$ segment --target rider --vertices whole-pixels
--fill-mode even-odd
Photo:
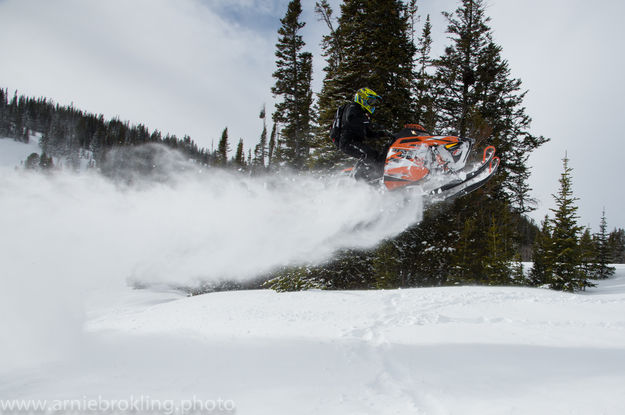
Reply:
[[[376,106],[381,101],[381,97],[371,89],[367,88],[361,88],[355,93],[354,101],[345,108],[343,115],[341,133],[339,140],[338,147],[345,153],[349,155],[363,160],[364,163],[372,167],[379,167],[384,161],[385,155],[376,150],[365,143],[365,139],[370,138],[377,138],[385,136],[387,132],[381,131],[375,131],[371,123],[371,116],[375,112]]]

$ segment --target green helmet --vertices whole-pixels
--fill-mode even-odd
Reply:
[[[376,105],[382,98],[378,94],[372,90],[368,88],[360,88],[356,93],[354,98],[354,102],[358,103],[362,108],[372,114],[374,113]]]

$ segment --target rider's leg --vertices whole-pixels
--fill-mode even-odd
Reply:
[[[380,154],[374,149],[368,146],[363,143],[351,142],[346,143],[341,143],[341,150],[347,154],[353,157],[363,160],[365,164],[372,165],[379,163]]]

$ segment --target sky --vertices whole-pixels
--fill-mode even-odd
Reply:
[[[200,146],[211,148],[227,126],[232,144],[242,137],[248,149],[259,140],[263,122],[257,117],[264,104],[271,110],[276,32],[289,0],[15,0],[0,0],[0,87],[31,96],[44,96],[88,111],[137,123],[181,136],[188,133]],[[524,104],[533,121],[531,132],[552,139],[531,156],[533,196],[540,202],[532,217],[539,222],[554,204],[552,195],[558,190],[563,158],[566,152],[573,170],[573,189],[579,205],[580,224],[596,230],[604,207],[610,229],[625,226],[624,196],[618,181],[623,171],[619,154],[624,108],[625,85],[620,75],[625,59],[620,42],[625,36],[621,19],[625,14],[625,2],[609,0],[594,2],[575,0],[489,0],[487,12],[496,42],[501,45],[514,77],[520,78],[527,93]],[[314,1],[303,1],[304,40],[315,57],[313,88],[319,92],[323,76],[319,43],[326,30],[313,14]],[[419,15],[431,15],[434,32],[433,55],[441,54],[447,42],[442,11],[453,11],[458,3],[454,0],[420,0]],[[340,0],[331,1],[336,10]]]

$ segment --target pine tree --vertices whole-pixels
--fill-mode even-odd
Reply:
[[[478,147],[489,144],[495,146],[501,158],[501,164],[498,175],[492,182],[501,184],[490,189],[498,199],[508,200],[513,208],[522,213],[532,210],[532,202],[529,197],[527,158],[531,152],[547,141],[544,137],[534,137],[528,130],[531,120],[525,113],[523,102],[525,93],[521,91],[521,81],[511,78],[508,62],[501,58],[502,48],[494,43],[483,0],[464,0],[454,13],[443,13],[449,22],[447,30],[452,40],[452,45],[446,48],[443,56],[436,61],[437,109],[442,132],[476,138]]]
[[[243,139],[240,139],[236,149],[235,156],[233,161],[236,166],[241,169],[245,167],[244,146]]]
[[[24,163],[24,168],[30,170],[35,170],[39,168],[40,158],[39,154],[35,153],[31,153],[27,158]]]
[[[479,59],[490,40],[490,28],[486,25],[489,20],[485,15],[484,8],[480,0],[464,0],[454,14],[447,12],[442,13],[448,20],[447,33],[450,34],[453,44],[445,49],[445,54],[436,62],[437,68],[437,81],[444,90],[439,98],[442,126],[446,132],[457,134],[461,136],[474,135],[476,125],[471,124],[471,113],[477,105],[478,98],[475,88]]]
[[[510,274],[511,280],[510,282],[516,285],[527,285],[528,283],[527,277],[526,277],[524,265],[522,261],[522,257],[520,253],[515,253],[513,260],[510,266]]]
[[[347,94],[337,87],[337,77],[339,65],[344,59],[343,45],[338,30],[338,21],[333,17],[334,11],[326,0],[315,3],[315,11],[319,20],[324,22],[329,30],[329,34],[323,36],[321,44],[326,64],[324,68],[325,75],[322,92],[318,95],[317,110],[317,125],[313,139],[311,143],[312,149],[311,166],[324,168],[331,167],[346,159],[345,155],[337,149],[335,145],[329,138],[329,130],[337,108],[345,102]]]
[[[431,53],[432,39],[431,35],[432,27],[429,14],[426,19],[421,36],[418,40],[417,53],[417,70],[415,80],[415,100],[414,104],[415,120],[425,127],[429,131],[436,131],[436,113],[435,104],[436,100],[434,78],[432,74],[430,73],[433,67],[433,61],[431,57]]]
[[[572,168],[568,166],[569,160],[566,154],[563,163],[563,172],[560,179],[560,188],[558,194],[553,196],[556,203],[556,209],[551,209],[554,214],[552,239],[553,259],[553,274],[550,285],[552,289],[568,291],[572,292],[584,289],[590,285],[580,268],[581,262],[580,258],[579,237],[582,228],[577,223],[577,212],[578,208],[575,203],[578,199],[573,196],[572,183]]]
[[[418,7],[417,0],[409,0],[406,5],[406,14],[408,18],[408,29],[410,36],[410,40],[413,44],[415,43],[416,23],[420,20],[420,16],[418,14]]]
[[[39,167],[40,169],[45,170],[49,170],[53,168],[54,168],[54,164],[53,159],[51,156],[47,156],[47,155],[44,151],[40,156]]]
[[[276,145],[276,136],[277,132],[276,125],[274,122],[272,129],[268,146],[268,167],[273,167],[273,160],[275,155]]]
[[[615,268],[608,265],[613,261],[611,256],[610,247],[608,243],[607,224],[605,213],[605,209],[603,209],[602,214],[599,233],[595,235],[596,250],[597,254],[596,259],[596,278],[603,279],[611,277],[615,273]]]
[[[464,281],[489,283],[502,277],[505,281],[511,274],[494,276],[483,268],[481,259],[493,254],[486,249],[492,244],[492,218],[495,218],[501,229],[500,242],[504,248],[505,260],[509,264],[522,243],[520,214],[530,210],[529,187],[520,186],[519,181],[526,185],[529,172],[526,162],[532,150],[544,142],[543,138],[537,138],[528,133],[530,120],[522,105],[524,94],[520,91],[521,81],[511,78],[508,64],[501,56],[501,48],[494,43],[482,0],[462,0],[455,13],[443,13],[448,21],[447,31],[450,35],[451,43],[440,58],[435,60],[434,89],[437,133],[442,133],[473,137],[477,148],[494,145],[503,162],[498,173],[481,189],[453,204],[453,211],[456,216],[456,230],[461,237],[453,246],[471,261],[462,264],[455,260],[453,272],[454,279],[461,275]],[[474,228],[469,245],[462,238],[466,231],[465,223],[472,223]]]
[[[625,263],[625,230],[621,229],[614,229],[609,235],[608,240],[608,244],[611,254],[611,258],[613,258],[614,263]]]
[[[320,2],[315,2],[315,12],[317,15],[319,21],[323,21],[326,25],[330,33],[323,36],[321,45],[323,50],[323,55],[326,59],[327,66],[325,70],[326,72],[331,73],[335,72],[342,61],[344,55],[342,41],[335,25],[337,23],[333,17],[333,10],[327,0],[323,0]]]
[[[345,0],[341,6],[341,15],[333,35],[324,39],[324,55],[326,59],[325,76],[318,103],[318,123],[320,127],[315,143],[314,164],[318,166],[330,166],[346,158],[334,146],[328,135],[330,125],[339,106],[351,100],[358,89],[367,86],[383,96],[383,104],[376,109],[374,120],[388,129],[396,130],[405,123],[414,120],[411,108],[411,95],[414,82],[413,60],[415,53],[415,48],[411,40],[409,29],[410,16],[406,6],[400,0]],[[323,16],[332,15],[326,10]]]
[[[265,163],[267,144],[267,132],[266,125],[263,125],[263,128],[259,142],[255,147],[254,154],[254,159],[253,166],[255,171],[259,172],[265,169]]]
[[[491,285],[508,285],[511,281],[511,264],[509,254],[506,249],[505,242],[505,235],[502,235],[502,227],[498,222],[498,218],[492,215],[491,222],[486,235],[487,245],[487,252],[482,261],[486,282]]]
[[[407,285],[416,286],[439,286],[462,281],[461,277],[454,279],[454,260],[464,255],[454,248],[454,243],[458,236],[454,228],[455,224],[453,216],[435,208],[425,211],[423,220],[403,233],[396,239],[395,243],[399,251],[399,258],[400,270]]]
[[[477,219],[473,217],[467,217],[458,233],[458,237],[453,246],[455,251],[450,265],[449,274],[449,282],[454,284],[467,283],[478,283],[483,277],[482,260],[482,256],[478,250],[479,245],[477,243],[479,233],[477,223]]]
[[[530,272],[530,285],[541,286],[549,283],[552,279],[553,265],[554,267],[552,240],[552,233],[551,222],[547,215],[545,217],[540,231],[537,235],[533,247],[532,257],[533,261],[533,266]]]
[[[303,169],[308,160],[311,137],[313,96],[311,87],[312,77],[312,53],[301,51],[305,44],[300,33],[305,24],[299,20],[302,10],[300,0],[291,0],[285,16],[281,21],[282,25],[278,31],[279,37],[275,53],[277,70],[272,74],[276,81],[271,90],[274,95],[280,97],[281,101],[276,104],[273,117],[274,122],[283,124],[280,132],[283,142],[280,161],[289,167],[297,169]]]
[[[254,150],[254,155],[253,170],[257,173],[265,170],[266,165],[267,145],[267,130],[265,118],[266,113],[264,105],[259,116],[263,121],[263,129],[260,138],[259,142],[256,146]]]
[[[398,252],[392,241],[384,241],[373,253],[372,265],[373,277],[375,280],[375,287],[378,289],[383,289],[396,288],[401,284],[399,279],[400,273],[398,261]]]
[[[228,158],[228,154],[230,150],[230,146],[228,140],[228,128],[226,127],[223,131],[219,142],[217,151],[216,156],[216,164],[219,166],[226,166]]]
[[[586,227],[582,235],[579,242],[580,255],[581,269],[586,275],[594,277],[596,272],[597,252],[596,245],[592,237],[591,233],[590,228]]]
[[[0,88],[0,136],[4,137],[8,136],[9,126],[8,117],[8,113],[7,90]]]
[[[331,287],[331,284],[322,278],[318,277],[310,266],[298,266],[296,267],[287,267],[279,271],[270,279],[263,284],[263,287],[272,289],[278,292],[282,292],[299,291],[313,289],[326,289]]]

